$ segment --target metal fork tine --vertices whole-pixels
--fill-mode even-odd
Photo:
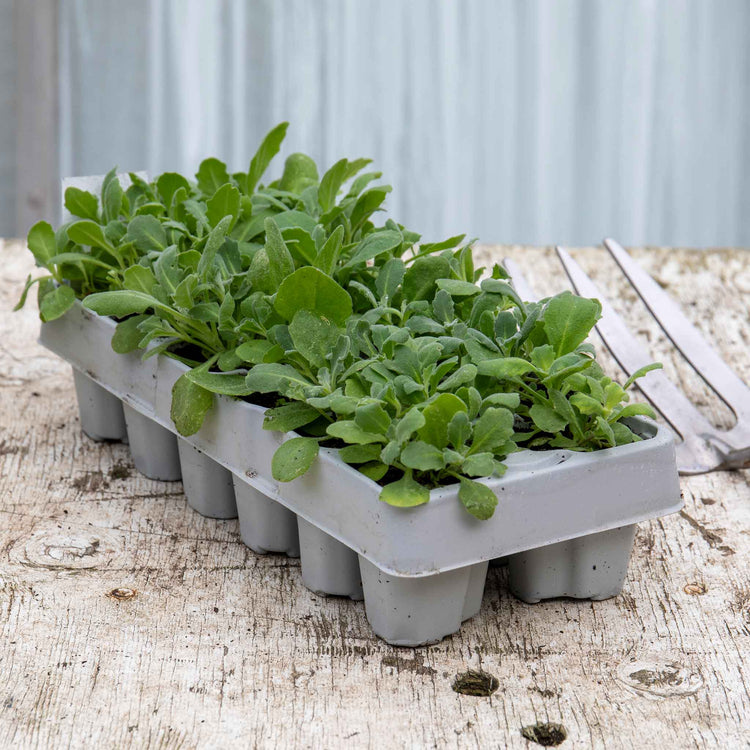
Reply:
[[[717,467],[719,461],[715,453],[698,435],[706,433],[711,434],[715,432],[713,427],[674,384],[660,371],[652,371],[638,381],[638,386],[651,402],[683,440],[676,448],[680,473],[702,473]],[[653,361],[653,359],[593,283],[567,251],[557,246],[556,251],[570,280],[577,292],[583,296],[596,298],[602,303],[602,316],[596,327],[606,346],[628,375]]]
[[[630,256],[618,243],[611,239],[605,239],[604,244],[665,332],[686,359],[734,412],[739,420],[750,420],[750,389],[727,365],[690,322],[679,307],[661,288]]]
[[[538,297],[522,272],[519,265],[510,258],[503,258],[503,264],[506,270],[510,274],[512,284],[522,299],[529,302],[537,301]]]

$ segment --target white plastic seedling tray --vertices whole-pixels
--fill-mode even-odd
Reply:
[[[264,408],[236,399],[218,397],[201,430],[188,438],[177,436],[169,415],[172,386],[186,366],[161,354],[142,362],[140,353],[118,355],[109,346],[116,321],[93,314],[77,303],[64,317],[42,325],[40,342],[73,365],[83,430],[94,439],[128,439],[136,468],[153,479],[183,480],[189,504],[203,515],[220,518],[239,516],[243,541],[257,553],[280,552],[300,557],[304,584],[318,593],[364,598],[368,618],[376,634],[396,645],[417,645],[436,641],[456,630],[480,609],[488,561],[507,555],[512,593],[528,603],[559,596],[599,599],[615,596],[622,588],[637,522],[677,511],[682,505],[671,433],[646,420],[637,420],[637,429],[650,440],[591,453],[564,451],[523,451],[508,457],[506,475],[486,481],[500,499],[495,515],[487,521],[476,520],[461,507],[455,485],[433,490],[429,504],[409,509],[391,507],[379,500],[380,486],[340,460],[335,450],[324,448],[308,473],[289,483],[277,483],[270,474],[271,458],[280,442],[292,436],[262,430]]]
[[[303,584],[317,593],[365,599],[366,614],[375,633],[394,645],[414,646],[434,642],[454,632],[480,609],[489,560],[508,556],[510,588],[516,596],[529,603],[560,596],[603,599],[619,594],[625,577],[637,522],[677,511],[682,507],[672,435],[648,420],[632,420],[648,440],[594,453],[564,451],[520,452],[507,458],[508,472],[501,478],[486,481],[500,499],[493,518],[481,522],[468,514],[457,499],[457,485],[433,490],[429,504],[409,509],[391,507],[379,501],[380,486],[340,460],[336,450],[323,449],[309,472],[290,483],[280,484],[271,477],[271,457],[280,443],[291,436],[262,430],[263,408],[241,400],[218,396],[199,433],[186,438],[177,435],[170,416],[172,386],[186,366],[161,354],[143,361],[139,352],[120,356],[110,348],[116,321],[98,316],[77,303],[66,315],[41,327],[40,343],[72,364],[83,431],[95,440],[128,440],[136,468],[151,479],[182,480],[189,505],[203,515],[216,518],[239,518],[242,541],[258,553],[278,552],[301,557]],[[70,185],[98,192],[103,176],[64,179],[63,189]]]

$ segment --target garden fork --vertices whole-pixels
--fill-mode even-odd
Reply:
[[[615,241],[607,239],[604,244],[668,337],[692,366],[735,414],[738,422],[729,430],[719,430],[712,425],[662,371],[652,371],[638,381],[638,386],[679,437],[676,449],[678,467],[681,474],[698,474],[723,469],[750,468],[750,390],[726,364],[688,320],[680,309],[649,275]],[[589,297],[596,297],[602,304],[602,316],[596,327],[605,345],[628,375],[653,360],[581,268],[563,248],[557,246],[556,251],[577,293]],[[506,266],[520,295],[533,300],[533,292],[515,264],[508,259]]]

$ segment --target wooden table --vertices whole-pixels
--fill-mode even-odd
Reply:
[[[682,479],[685,511],[640,526],[623,594],[604,602],[558,600],[527,606],[508,594],[504,568],[491,569],[481,614],[438,645],[416,649],[394,649],[371,635],[361,602],[313,596],[301,584],[298,560],[254,554],[240,543],[237,522],[204,519],[187,508],[180,483],[151,482],[135,472],[124,444],[96,444],[80,433],[70,368],[35,343],[39,324],[34,303],[18,314],[9,312],[33,263],[20,242],[6,242],[1,249],[0,321],[0,747],[282,747],[287,748],[538,747],[522,736],[522,727],[560,723],[568,734],[563,747],[746,747],[750,741],[750,492],[747,472],[724,472]],[[744,379],[750,379],[750,254],[746,251],[687,251],[651,249],[636,255],[682,305]],[[702,409],[720,425],[732,422],[727,410],[675,356],[602,250],[586,249],[575,253],[630,320]],[[540,294],[567,289],[567,281],[549,248],[483,248],[484,259],[512,256],[532,275]],[[488,698],[458,694],[451,688],[456,675],[478,668],[496,677],[500,688]]]

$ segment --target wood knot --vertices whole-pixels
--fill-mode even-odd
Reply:
[[[135,589],[124,587],[119,587],[113,589],[107,593],[107,596],[118,601],[123,601],[132,599],[136,597],[137,593]]]
[[[108,564],[117,552],[120,545],[118,539],[108,532],[98,529],[96,533],[67,532],[59,529],[39,530],[15,546],[11,552],[11,558],[27,567],[77,571],[99,567]]]
[[[683,589],[685,593],[696,596],[705,594],[708,590],[705,584],[701,582],[691,582],[686,584]]]
[[[469,670],[456,676],[451,686],[454,691],[460,694],[467,695],[485,697],[490,695],[496,691],[499,687],[499,682],[497,678],[490,674],[482,671]]]
[[[554,723],[547,723],[541,722],[536,724],[523,727],[520,732],[524,738],[530,741],[545,747],[553,747],[561,745],[567,738],[567,731],[562,724]]]
[[[703,685],[703,679],[699,673],[676,662],[648,661],[634,661],[621,664],[618,670],[618,679],[625,685],[640,694],[646,694],[657,698],[687,696],[696,693]]]

